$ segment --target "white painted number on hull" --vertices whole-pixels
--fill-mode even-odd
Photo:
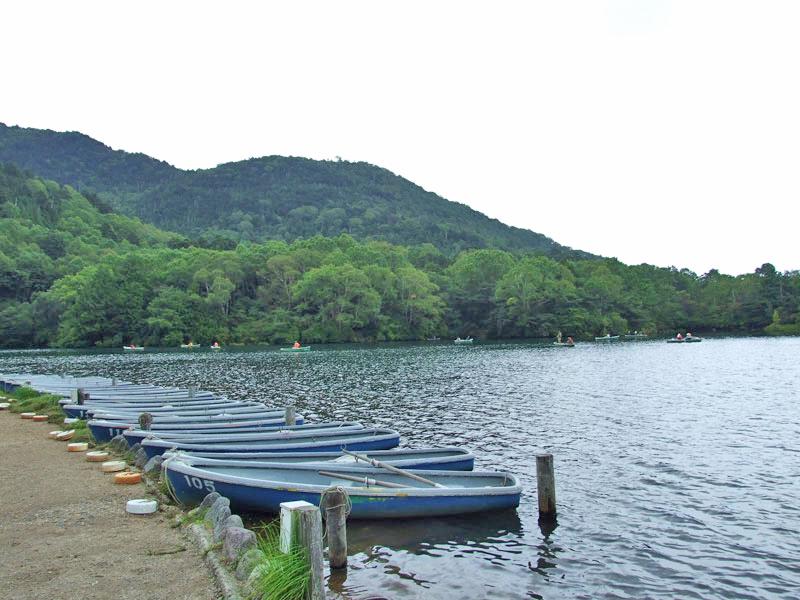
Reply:
[[[204,480],[197,477],[191,477],[187,475],[184,475],[187,485],[194,488],[202,490],[206,490],[209,492],[215,492],[215,487],[213,481]]]

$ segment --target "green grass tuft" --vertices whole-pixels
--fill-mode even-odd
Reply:
[[[10,412],[16,413],[31,412],[38,414],[44,414],[48,416],[48,422],[60,425],[64,429],[75,429],[75,434],[70,442],[86,442],[95,447],[95,441],[86,421],[81,420],[65,427],[63,421],[66,415],[59,404],[60,396],[47,394],[40,394],[29,388],[22,387],[9,396],[15,400],[9,408]]]
[[[279,549],[280,530],[279,521],[274,521],[262,529],[258,536],[258,547],[263,553],[265,558],[262,563],[257,564],[253,569],[259,573],[254,584],[254,599],[261,600],[302,600],[306,596],[310,583],[310,567],[308,559],[303,549],[298,547],[293,548],[290,553],[285,554]]]

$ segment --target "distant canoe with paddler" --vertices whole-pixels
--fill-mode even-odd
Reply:
[[[130,345],[132,346],[123,346],[123,350],[126,351],[143,351],[145,347],[141,346],[136,346]]]
[[[614,341],[619,339],[620,337],[619,335],[615,335],[613,336],[609,334],[608,334],[604,336],[594,337],[595,341]]]
[[[518,507],[522,489],[516,477],[509,473],[498,472],[418,471],[413,472],[435,483],[435,487],[383,469],[335,465],[321,470],[318,465],[301,465],[262,467],[248,467],[235,464],[203,463],[196,460],[184,461],[178,456],[164,461],[164,472],[177,499],[188,506],[198,504],[212,489],[229,499],[233,510],[245,512],[278,513],[282,502],[304,500],[319,506],[323,492],[331,487],[342,487],[347,491],[351,504],[350,519],[404,518],[442,516],[511,509]]]
[[[299,347],[295,347],[281,348],[279,350],[282,352],[307,352],[311,351],[311,346],[303,346]]]
[[[468,344],[472,344],[474,340],[472,337],[463,338],[457,337],[454,341],[453,339],[454,344],[461,345]]]
[[[559,347],[574,347],[576,343],[560,342],[553,342],[553,345]]]

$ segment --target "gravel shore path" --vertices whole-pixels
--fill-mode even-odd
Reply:
[[[31,422],[4,411],[0,415],[0,597],[11,599],[73,598],[107,600],[135,599],[212,600],[219,595],[198,551],[170,526],[166,516],[160,513],[150,517],[134,517],[125,513],[126,500],[146,495],[144,485],[113,485],[112,476],[101,472],[97,463],[86,462],[83,453],[67,453],[65,443],[47,439],[47,432],[55,428],[51,424]]]

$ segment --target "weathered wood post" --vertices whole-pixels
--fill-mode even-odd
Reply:
[[[195,385],[189,385],[187,389],[188,391],[188,398],[192,400],[195,396],[197,390],[197,386]]]
[[[296,412],[294,406],[287,406],[285,409],[285,421],[286,425],[292,426],[296,425]]]
[[[308,558],[310,566],[310,584],[307,597],[311,600],[325,600],[322,543],[322,531],[321,516],[319,508],[305,501],[293,501],[280,503],[280,550],[285,553],[289,552],[294,545],[298,545],[304,549]]]
[[[112,378],[112,387],[116,387],[118,382],[117,379],[118,378]]]
[[[536,455],[537,477],[538,505],[540,516],[545,517],[555,517],[556,513],[556,497],[553,456],[551,453]]]
[[[347,534],[346,523],[349,501],[347,493],[343,488],[331,487],[323,493],[325,517],[326,533],[328,544],[329,565],[332,570],[347,568]]]
[[[72,392],[72,397],[75,404],[82,405],[90,398],[90,394],[86,392],[84,388],[78,388]]]

